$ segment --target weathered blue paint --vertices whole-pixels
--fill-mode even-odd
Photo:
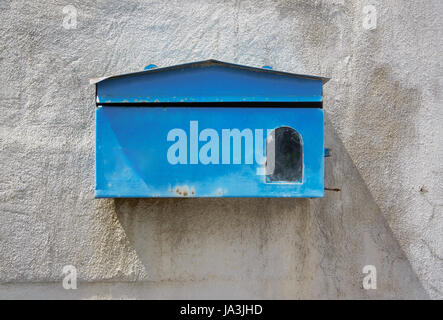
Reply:
[[[96,188],[95,193],[97,197],[221,197],[323,197],[324,181],[323,110],[318,108],[255,108],[181,107],[123,107],[98,107],[96,113]],[[199,132],[210,127],[219,133],[220,163],[222,154],[221,135],[222,129],[238,128],[241,132],[244,128],[257,129],[272,129],[283,126],[291,126],[302,136],[304,171],[302,183],[266,183],[265,176],[257,174],[257,169],[264,167],[256,163],[244,164],[245,148],[242,144],[242,164],[190,164],[190,142],[189,127],[192,120],[198,120]],[[168,148],[174,143],[167,140],[168,131],[175,128],[181,128],[187,132],[188,164],[170,164],[167,159]],[[264,133],[262,146],[266,145]],[[250,148],[247,152],[256,152]],[[200,147],[206,142],[199,142]]]
[[[321,197],[324,193],[324,130],[322,102],[322,87],[327,78],[286,73],[267,69],[247,67],[211,60],[163,68],[154,68],[141,72],[106,78],[96,84],[97,97],[96,124],[96,180],[95,197]],[[222,129],[229,129],[262,129],[264,134],[260,136],[263,152],[266,147],[267,130],[287,126],[296,130],[302,140],[303,178],[296,182],[269,182],[265,175],[257,175],[257,170],[265,166],[255,161],[256,147],[254,134],[254,143],[246,147],[242,140],[242,160],[240,164],[222,164]],[[209,128],[217,132],[219,139],[219,164],[191,163],[191,145],[190,121],[198,121],[199,131]],[[187,164],[171,164],[167,159],[168,150],[174,142],[166,140],[171,129],[181,129],[187,132]],[[245,153],[254,155],[253,163],[245,163]],[[206,142],[197,140],[196,145],[202,147]]]
[[[322,84],[328,80],[325,78],[293,74],[258,68],[248,67],[225,63],[213,60],[206,61],[165,68],[156,68],[140,72],[107,78],[97,83],[97,103],[176,103],[217,102],[322,102]]]

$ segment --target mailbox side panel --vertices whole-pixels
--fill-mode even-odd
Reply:
[[[257,108],[243,107],[235,108],[201,107],[98,107],[96,113],[96,182],[95,193],[96,197],[268,197],[321,197],[324,193],[324,133],[323,110],[316,108]],[[266,154],[266,144],[267,132],[283,126],[291,127],[301,135],[303,151],[303,179],[297,182],[277,182],[269,183],[264,175],[264,165],[259,156]],[[230,134],[240,134],[240,156],[235,150],[233,138],[223,140],[224,132]],[[229,163],[222,160],[226,155],[227,148],[230,152]],[[212,162],[204,164],[204,156],[210,155]],[[181,162],[175,163],[179,158]]]

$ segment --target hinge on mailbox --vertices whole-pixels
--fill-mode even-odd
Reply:
[[[330,157],[331,155],[331,149],[329,148],[325,148],[324,151],[324,157]]]

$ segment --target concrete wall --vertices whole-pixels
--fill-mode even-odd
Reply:
[[[439,0],[404,1],[396,0],[160,1],[15,1],[0,1],[0,278],[0,298],[430,298],[443,299],[443,140],[442,75],[443,3]],[[341,192],[328,192],[323,199],[117,199],[95,200],[93,196],[94,174],[94,87],[88,84],[89,79],[97,76],[138,71],[150,63],[165,66],[208,58],[255,66],[271,65],[278,70],[327,76],[333,78],[325,87],[326,143],[334,152],[326,161],[326,185],[341,188]],[[64,265],[74,265],[78,271],[78,290],[63,290],[62,271]],[[368,264],[377,266],[377,290],[364,290],[362,267]],[[371,3],[377,9],[377,24],[374,30],[365,29],[363,8]],[[65,29],[63,7],[73,5],[78,12],[76,29]]]

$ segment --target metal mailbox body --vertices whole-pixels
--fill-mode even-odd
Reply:
[[[96,178],[95,197],[322,197],[324,192],[324,115],[322,107],[322,88],[325,78],[292,74],[225,63],[213,60],[193,63],[107,78],[97,82],[96,137]],[[269,179],[265,162],[272,134],[277,145],[277,128],[288,128],[297,134],[300,153],[301,177],[293,181],[277,181]]]

